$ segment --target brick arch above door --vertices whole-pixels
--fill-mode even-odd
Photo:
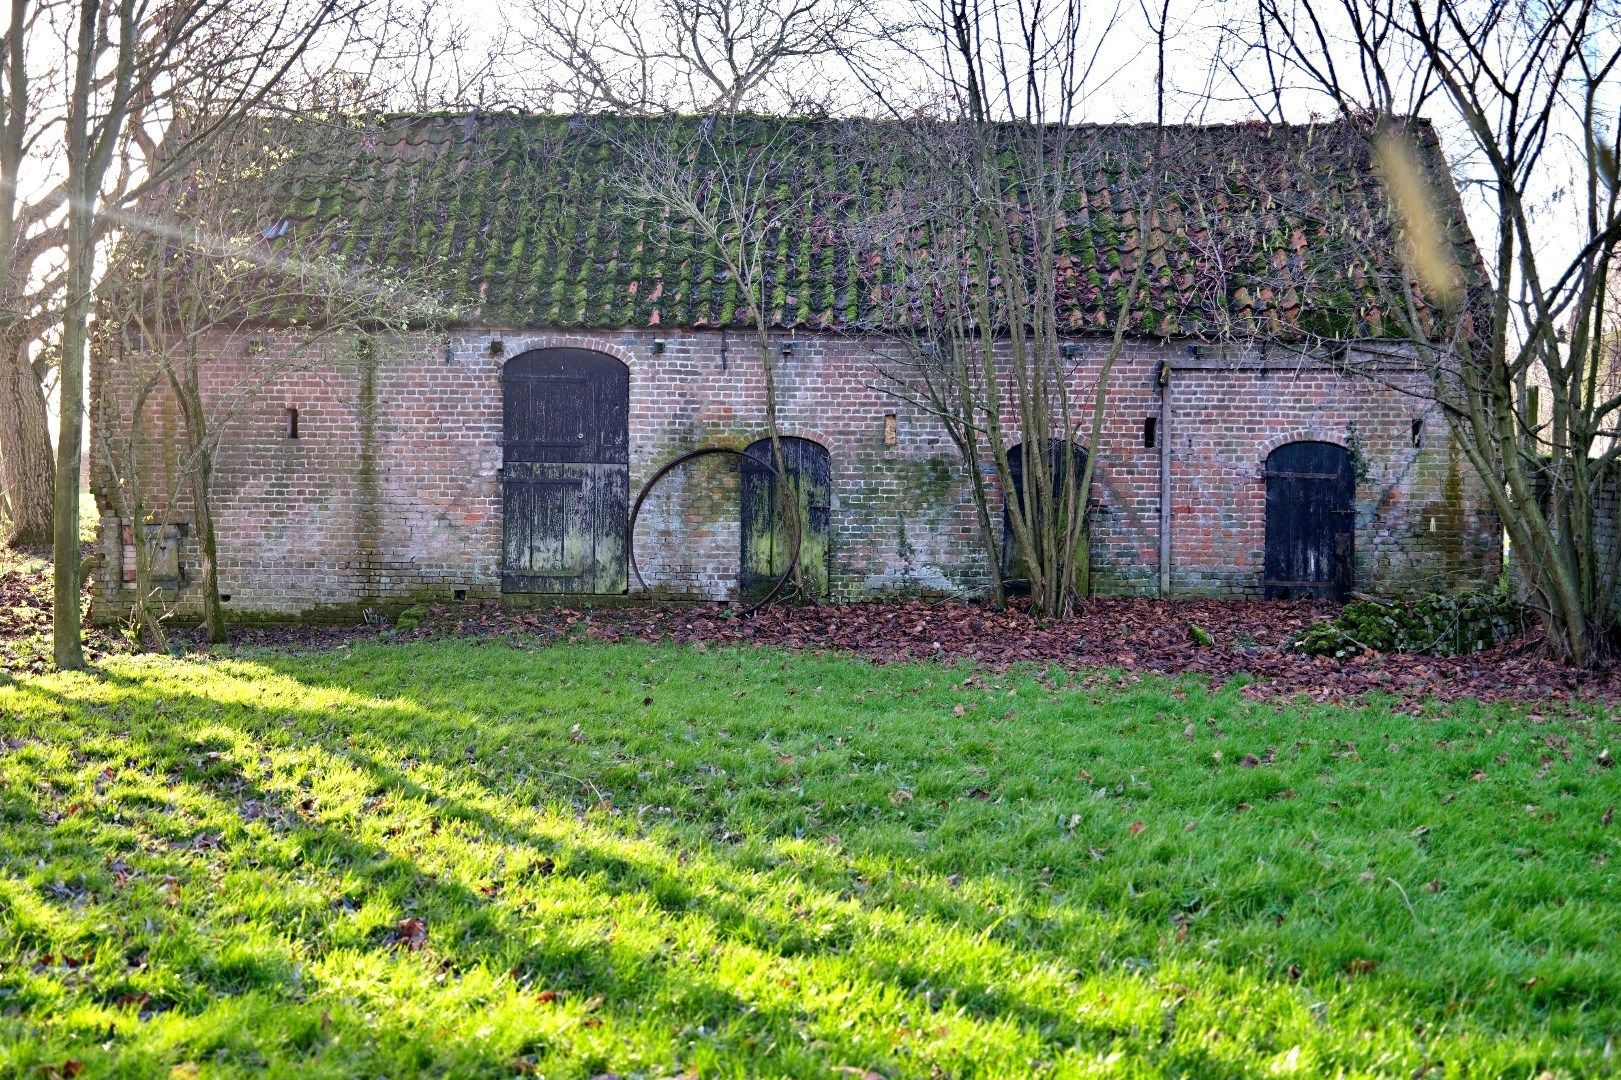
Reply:
[[[1350,449],[1344,432],[1332,433],[1319,426],[1312,426],[1293,429],[1284,433],[1275,433],[1263,442],[1258,444],[1257,453],[1254,463],[1254,479],[1264,482],[1266,475],[1266,463],[1271,454],[1283,446],[1299,442],[1319,442],[1331,444],[1344,449]]]
[[[637,368],[636,354],[634,348],[604,336],[582,333],[536,333],[527,331],[509,336],[493,329],[489,336],[502,340],[505,356],[514,358],[524,353],[548,349],[561,348],[581,349],[606,354],[620,361],[634,374]]]

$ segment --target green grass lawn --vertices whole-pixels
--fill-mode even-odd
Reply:
[[[1615,1069],[1610,1042],[1621,1035],[1621,825],[1604,822],[1621,780],[1595,762],[1619,731],[1609,715],[1555,718],[1465,705],[1419,719],[1382,710],[1271,706],[1187,682],[1000,676],[928,665],[889,667],[781,652],[581,643],[551,646],[469,641],[195,660],[116,658],[98,676],[0,677],[0,1075],[633,1076],[1308,1075],[1593,1076]]]

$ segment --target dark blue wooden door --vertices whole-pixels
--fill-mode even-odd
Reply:
[[[1287,444],[1272,452],[1266,462],[1266,520],[1263,592],[1267,598],[1331,597],[1343,600],[1354,587],[1355,476],[1348,449],[1327,442],[1305,441]]]

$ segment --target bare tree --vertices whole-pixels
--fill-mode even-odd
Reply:
[[[62,216],[67,194],[62,173],[41,161],[45,147],[60,138],[63,75],[53,54],[38,43],[53,39],[70,7],[64,2],[13,1],[0,52],[0,489],[8,522],[7,545],[38,548],[50,543],[54,464],[48,418],[47,383],[54,367],[52,351],[42,348],[41,338],[59,308],[63,277],[59,251],[65,235]]]
[[[70,233],[99,252],[121,232],[123,214],[238,115],[254,107],[324,113],[361,108],[429,108],[492,102],[502,87],[500,30],[475,29],[445,11],[439,0],[144,0],[131,5],[81,3],[76,0],[16,0],[9,8],[0,55],[0,452],[0,509],[7,521],[7,543],[35,547],[51,536],[57,462],[49,430],[50,399],[62,388],[58,360],[76,365],[77,335],[67,331],[84,309],[84,296],[68,289],[70,272],[86,264],[93,280],[101,257],[68,259]],[[70,196],[98,173],[101,181],[87,217]],[[78,63],[80,46],[94,50],[87,65]]]
[[[307,118],[241,125],[220,139],[146,211],[153,214],[115,248],[98,296],[98,323],[102,339],[96,452],[119,516],[136,533],[133,618],[155,644],[163,644],[164,592],[153,582],[147,522],[185,516],[195,528],[200,559],[203,624],[208,641],[224,641],[225,626],[219,591],[212,486],[214,456],[236,420],[275,382],[299,370],[357,365],[363,351],[399,333],[441,325],[457,315],[432,284],[443,268],[430,263],[392,272],[362,265],[346,252],[359,240],[352,225],[284,228],[285,205],[274,178],[290,173],[317,184],[332,167],[317,151],[356,134],[354,122]],[[154,411],[172,407],[179,415],[183,446],[167,449],[151,422]],[[245,357],[246,364],[223,364],[220,359]]]
[[[1347,237],[1348,258],[1360,247],[1397,243],[1405,255],[1394,272],[1371,279],[1384,329],[1431,372],[1433,394],[1506,529],[1529,601],[1539,610],[1550,649],[1576,664],[1590,665],[1607,655],[1617,618],[1617,550],[1599,543],[1604,486],[1614,483],[1621,398],[1605,375],[1604,309],[1621,237],[1621,119],[1619,10],[1608,0],[1561,0],[1533,7],[1506,0],[1259,0],[1259,23],[1270,45],[1264,90],[1295,112],[1325,101],[1342,117],[1386,182],[1389,209]],[[1484,260],[1476,264],[1457,243],[1466,209],[1474,221]],[[1463,201],[1431,178],[1444,173],[1446,148],[1463,183]],[[1526,406],[1534,386],[1546,397],[1546,419],[1530,416]],[[1429,116],[1443,143],[1403,116]]]
[[[282,110],[319,115],[359,114],[365,112],[426,112],[459,109],[491,109],[512,103],[523,96],[525,65],[534,59],[515,47],[515,35],[506,20],[470,19],[448,0],[370,0],[354,9],[352,17],[336,19],[301,61],[298,77],[285,81],[277,99]]]
[[[1137,329],[1143,287],[1147,279],[1160,165],[1158,136],[1116,142],[1080,127],[1097,74],[1121,20],[1119,9],[1092,9],[1075,0],[1048,5],[1036,0],[947,0],[931,12],[942,93],[932,122],[911,125],[919,157],[904,172],[936,181],[928,198],[902,200],[909,209],[888,227],[901,246],[913,243],[912,228],[926,226],[935,273],[912,276],[897,298],[919,315],[894,321],[912,336],[921,325],[927,339],[912,341],[907,354],[929,362],[884,379],[891,388],[910,383],[914,399],[933,403],[974,477],[986,452],[995,464],[1008,526],[1038,612],[1061,617],[1089,590],[1088,505],[1102,442],[1111,378],[1128,333]],[[1085,179],[1100,169],[1117,176],[1119,249],[1104,281],[1092,288],[1103,323],[1076,327],[1061,321],[1060,268],[1069,216],[1090,214]],[[994,523],[976,478],[975,499],[988,553],[995,553]],[[1105,338],[1101,350],[1075,350],[1066,339],[1082,332]],[[932,222],[907,221],[921,210]],[[1089,395],[1076,385],[1090,375]]]
[[[54,604],[54,655],[59,668],[82,668],[78,521],[84,421],[84,374],[97,263],[112,232],[110,211],[138,203],[147,191],[178,173],[217,136],[265,102],[305,55],[319,31],[346,10],[331,0],[76,0],[66,48],[70,64],[61,154],[65,179],[63,296],[60,328],[59,418],[53,515]]]
[[[533,25],[528,35],[529,50],[552,67],[533,90],[551,104],[582,112],[605,110],[621,113],[776,111],[789,113],[824,110],[839,100],[843,63],[875,37],[872,8],[859,0],[532,0],[527,11]]]
[[[776,521],[790,522],[802,538],[808,526],[802,495],[787,468],[781,442],[777,361],[772,334],[787,301],[767,268],[786,232],[802,226],[818,183],[802,162],[808,150],[801,125],[723,115],[684,125],[652,126],[622,147],[626,159],[635,163],[622,182],[629,198],[660,216],[674,239],[689,234],[693,245],[715,253],[735,289],[737,310],[722,310],[717,321],[725,327],[740,316],[748,327],[763,378],[765,418],[776,477]],[[791,571],[801,595],[812,599],[803,558]]]

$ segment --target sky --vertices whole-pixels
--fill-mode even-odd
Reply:
[[[1100,43],[1086,105],[1087,119],[1096,122],[1153,121],[1157,64],[1152,26],[1160,12],[1146,13],[1136,0],[1106,0],[1083,7],[1084,38]],[[1251,119],[1259,115],[1252,103],[1225,87],[1212,94],[1207,76],[1221,21],[1244,9],[1241,0],[1171,0],[1166,23],[1169,29],[1167,80],[1172,101],[1167,121],[1210,122]],[[493,0],[447,0],[447,22],[459,22],[487,42],[504,26],[513,28],[507,44],[522,50],[522,35],[535,32],[525,3],[498,3]],[[864,112],[875,109],[859,79],[852,79],[839,61],[824,58],[809,61],[793,75],[803,84],[830,84],[848,87],[845,99]],[[927,64],[899,51],[868,45],[863,54],[893,83],[923,88],[932,82]],[[859,0],[870,28],[888,31],[915,19],[919,9],[905,0]],[[602,9],[624,0],[577,0],[588,8]],[[514,82],[524,82],[525,69],[532,74],[533,58],[524,57]],[[642,0],[643,10],[652,13],[660,0]]]

